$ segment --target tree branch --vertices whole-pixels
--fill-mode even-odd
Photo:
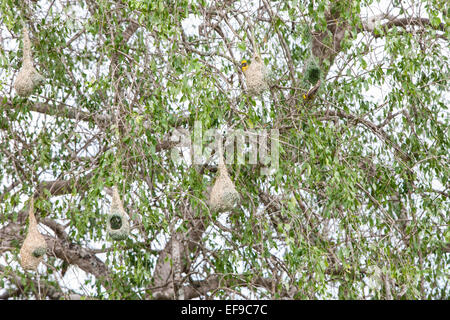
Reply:
[[[428,18],[415,17],[407,18],[395,18],[386,14],[386,15],[381,14],[373,17],[369,18],[367,22],[364,22],[362,28],[358,29],[359,32],[363,31],[367,31],[372,33],[375,38],[383,37],[383,34],[375,33],[376,23],[386,18],[389,21],[379,25],[379,28],[385,32],[395,26],[401,27],[405,29],[409,26],[418,26],[424,28],[427,26],[431,26],[432,28],[436,30],[445,32],[445,24],[441,23],[437,26],[432,25]]]
[[[103,114],[93,114],[79,110],[76,108],[63,104],[57,104],[51,105],[47,103],[36,102],[29,107],[30,110],[36,112],[46,114],[52,116],[61,116],[70,119],[91,122],[100,126],[103,127],[111,124],[112,120],[110,116]],[[9,101],[8,102],[8,98],[0,97],[0,108],[5,110],[8,109],[16,109],[18,106]]]
[[[47,283],[40,283],[36,280],[32,278],[30,273],[28,273],[29,276],[25,278],[27,282],[24,284],[19,276],[14,273],[6,271],[8,270],[0,264],[0,272],[5,279],[7,279],[16,286],[16,289],[9,289],[4,293],[0,295],[0,300],[4,300],[13,297],[18,297],[27,292],[27,289],[37,288],[39,287],[41,292],[47,297],[53,300],[58,300],[65,295],[63,294],[60,289],[50,285]]]

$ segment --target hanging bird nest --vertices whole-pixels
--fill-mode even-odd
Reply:
[[[257,95],[261,93],[265,90],[269,88],[267,81],[267,71],[265,66],[259,54],[255,53],[252,58],[250,65],[248,67],[245,59],[242,64],[242,69],[244,73],[246,80],[247,88],[247,92],[251,95]]]
[[[215,212],[224,212],[229,211],[239,204],[240,200],[240,196],[235,187],[234,184],[230,178],[225,164],[223,160],[223,156],[219,155],[218,177],[217,177],[210,194],[209,205],[210,203],[210,209]]]
[[[37,226],[37,222],[35,218],[34,211],[33,198],[31,201],[29,212],[29,223],[28,232],[20,251],[20,262],[23,269],[27,270],[31,270],[35,271],[40,263],[43,259],[43,255],[45,254],[47,249],[47,245],[45,240],[43,236],[39,233]]]
[[[310,59],[307,63],[304,78],[305,76],[305,80],[314,85],[320,80],[321,74],[321,70],[318,64],[315,59]]]
[[[129,223],[121,200],[116,186],[114,186],[110,211],[107,218],[107,231],[110,237],[114,240],[123,240],[127,238],[129,234]]]
[[[27,28],[25,27],[23,31],[23,60],[22,67],[18,74],[14,84],[14,87],[18,95],[25,97],[31,95],[34,90],[40,85],[44,82],[44,78],[37,72],[33,65],[31,51],[31,43],[29,37]]]

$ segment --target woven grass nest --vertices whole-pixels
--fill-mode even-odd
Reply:
[[[47,245],[45,240],[43,236],[39,233],[37,226],[37,222],[35,218],[34,211],[34,205],[32,200],[30,205],[29,214],[29,226],[27,235],[22,246],[20,250],[20,264],[24,270],[31,270],[35,271],[40,263],[43,259],[43,255],[45,254],[47,249]]]
[[[247,88],[247,92],[252,95],[257,95],[261,93],[265,90],[269,89],[267,81],[267,70],[259,54],[255,53],[252,58],[251,63],[247,68],[243,70],[246,80]]]
[[[311,59],[309,60],[306,66],[305,75],[305,80],[309,82],[310,84],[314,85],[320,80],[321,74],[321,70],[318,64],[315,60]]]
[[[18,95],[26,97],[32,94],[34,90],[44,82],[44,77],[41,76],[33,66],[31,51],[31,43],[29,37],[27,28],[25,27],[23,31],[23,60],[22,67],[18,74],[14,84],[14,87]]]
[[[107,230],[108,234],[112,239],[117,241],[126,239],[129,234],[129,228],[130,230],[128,219],[126,215],[125,211],[116,186],[114,186],[110,211],[107,218]]]
[[[225,212],[231,210],[239,204],[240,200],[240,196],[236,189],[234,184],[230,178],[222,156],[219,158],[218,175],[212,188],[209,201],[210,209],[215,212]]]

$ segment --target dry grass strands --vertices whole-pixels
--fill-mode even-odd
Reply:
[[[37,226],[37,222],[34,215],[34,208],[33,199],[31,201],[29,212],[29,225],[28,232],[20,251],[20,262],[23,269],[27,270],[31,270],[35,271],[40,263],[43,259],[43,255],[45,254],[47,249],[47,245],[45,240],[43,236],[39,233]]]
[[[107,231],[109,235],[112,239],[117,241],[126,239],[129,234],[129,223],[121,200],[116,186],[114,186],[110,211],[107,218]]]
[[[217,212],[225,212],[231,210],[239,204],[240,200],[240,196],[235,187],[234,184],[230,178],[222,157],[220,157],[218,171],[218,176],[211,190],[209,202],[211,210]]]
[[[265,66],[259,54],[255,53],[252,58],[251,64],[247,68],[243,70],[246,80],[247,88],[247,92],[252,95],[257,95],[261,93],[265,90],[269,88],[267,81],[267,71]]]
[[[43,83],[44,79],[36,70],[33,65],[31,53],[31,43],[29,37],[27,28],[25,27],[23,31],[23,60],[22,67],[18,74],[14,84],[14,87],[18,95],[25,97],[30,96],[36,88]]]

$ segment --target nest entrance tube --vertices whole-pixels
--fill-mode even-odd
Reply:
[[[21,96],[26,97],[32,94],[34,90],[44,82],[44,78],[37,72],[33,65],[31,51],[31,44],[28,33],[28,29],[24,26],[23,33],[23,58],[22,67],[19,72],[15,81],[14,87],[18,95]]]
[[[247,89],[248,93],[252,95],[257,95],[261,93],[265,90],[269,89],[267,81],[267,71],[265,66],[259,54],[254,52],[250,65],[243,71],[246,79]]]
[[[114,186],[110,211],[107,218],[107,231],[109,235],[112,239],[117,241],[126,239],[129,234],[129,223],[124,210],[122,201],[121,200],[116,186]]]
[[[22,246],[20,250],[20,263],[24,270],[31,270],[35,271],[42,260],[45,253],[47,249],[47,245],[45,239],[39,232],[37,228],[37,222],[35,218],[34,211],[34,202],[32,197],[29,212],[29,226],[27,235]]]
[[[215,212],[223,212],[230,211],[238,205],[240,201],[240,196],[236,189],[234,184],[230,178],[225,164],[224,162],[221,144],[219,146],[219,158],[218,175],[210,193],[210,200],[209,198],[210,209]]]

